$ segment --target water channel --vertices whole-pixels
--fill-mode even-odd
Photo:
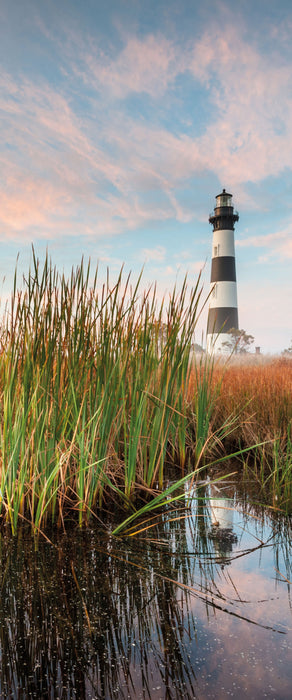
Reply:
[[[0,605],[0,698],[75,699],[176,699],[235,698],[291,700],[292,692],[291,521],[251,505],[240,497],[233,483],[215,486],[208,484],[195,489],[188,511],[182,505],[156,516],[133,537],[113,537],[98,525],[81,531],[72,524],[66,533],[40,538],[37,548],[28,532],[22,531],[14,540],[5,530],[0,535],[1,600]]]

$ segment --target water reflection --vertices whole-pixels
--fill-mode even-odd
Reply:
[[[291,532],[287,521],[273,522],[235,508],[236,494],[213,491],[208,485],[198,488],[191,510],[166,513],[151,523],[152,527],[133,538],[115,539],[98,530],[74,531],[55,539],[53,544],[42,541],[36,551],[30,539],[23,534],[15,541],[3,534],[0,540],[1,578],[0,627],[0,694],[1,698],[166,698],[219,698],[236,692],[236,696],[290,698],[292,649],[290,588]],[[235,664],[236,678],[231,673]]]
[[[222,496],[218,487],[214,484],[210,484],[209,488],[210,506],[210,511],[212,526],[210,536],[214,544],[217,555],[217,561],[221,564],[221,568],[230,563],[230,556],[234,545],[238,542],[238,538],[234,530],[234,505],[229,498]]]

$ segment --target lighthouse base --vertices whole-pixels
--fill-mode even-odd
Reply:
[[[206,349],[209,354],[220,354],[229,355],[232,349],[232,348],[229,344],[233,341],[229,333],[219,333],[217,334],[207,334],[207,340]],[[229,345],[225,345],[226,342]]]

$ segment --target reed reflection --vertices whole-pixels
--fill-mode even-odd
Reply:
[[[37,551],[30,537],[22,532],[16,540],[5,535],[0,538],[1,593],[0,610],[0,698],[115,698],[196,698],[202,666],[200,645],[196,642],[198,634],[198,620],[202,628],[202,600],[206,610],[206,622],[212,608],[228,614],[228,593],[220,591],[220,577],[217,573],[236,556],[237,538],[230,519],[227,529],[234,538],[223,551],[219,535],[225,525],[219,521],[219,504],[211,500],[208,486],[197,487],[196,498],[189,510],[182,508],[162,514],[137,536],[123,539],[113,538],[98,530],[74,531],[54,539],[54,544],[40,541]],[[240,610],[237,616],[239,622],[251,619]],[[276,556],[282,541],[280,536],[275,540]],[[198,615],[198,600],[200,604],[200,621]]]
[[[2,573],[0,616],[1,667],[0,674],[0,696],[7,698],[43,697],[86,698],[139,697],[136,684],[140,687],[141,697],[153,697],[153,683],[163,685],[165,698],[195,697],[195,674],[188,661],[187,644],[196,632],[192,615],[187,615],[189,593],[179,590],[170,579],[178,562],[176,554],[165,560],[157,546],[146,547],[143,542],[143,556],[140,544],[130,550],[120,543],[93,532],[77,533],[58,542],[55,548],[43,543],[36,552],[30,540],[8,541],[5,537],[1,541],[1,565]],[[182,565],[180,575],[182,579],[187,578]],[[161,573],[161,578],[153,575],[155,569]]]

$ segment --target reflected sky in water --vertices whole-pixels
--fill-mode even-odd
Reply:
[[[41,539],[37,549],[28,534],[21,533],[14,541],[6,532],[0,538],[1,581],[0,626],[0,698],[118,698],[185,699],[198,698],[273,698],[290,700],[292,684],[292,621],[290,592],[291,570],[291,524],[240,504],[232,485],[216,488],[204,485],[197,490],[188,510],[170,510],[135,529],[141,532],[131,537],[113,538],[98,527],[82,531],[72,528],[65,534],[52,537],[51,543]]]

